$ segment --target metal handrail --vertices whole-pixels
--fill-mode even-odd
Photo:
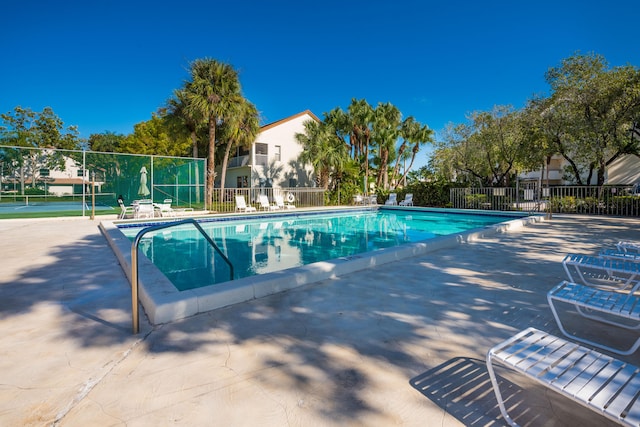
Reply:
[[[184,220],[146,227],[137,234],[132,244],[131,255],[131,262],[132,272],[131,277],[132,299],[132,311],[133,333],[136,334],[139,332],[138,293],[138,245],[143,236],[149,232],[186,224],[193,224],[196,228],[229,266],[230,270],[230,280],[234,280],[234,269],[232,264],[228,258],[204,230],[196,220],[192,219],[184,219]]]

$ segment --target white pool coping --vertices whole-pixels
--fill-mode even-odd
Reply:
[[[250,277],[242,278],[224,283],[189,290],[179,291],[159,269],[145,256],[140,251],[138,258],[138,290],[139,300],[152,324],[161,324],[189,317],[201,313],[263,297],[324,280],[355,272],[444,248],[449,248],[489,236],[517,229],[532,222],[539,222],[544,219],[542,215],[515,218],[501,223],[427,240],[307,265]],[[118,221],[102,221],[100,228],[119,261],[127,277],[131,282],[131,253],[132,243],[117,226]],[[425,210],[446,213],[459,213],[508,216],[509,213],[494,211],[479,211],[425,208],[404,208],[384,207],[384,209]],[[237,216],[237,218],[255,219],[255,215]],[[301,211],[289,213],[300,215]]]

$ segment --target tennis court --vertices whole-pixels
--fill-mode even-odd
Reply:
[[[84,211],[91,211],[92,205],[90,198],[84,202],[81,200],[74,200],[58,201],[54,196],[47,199],[34,197],[17,200],[8,199],[8,201],[0,200],[0,214],[23,213],[65,212],[74,211],[82,211],[84,206]],[[96,211],[115,211],[114,207],[102,202],[96,201],[95,206]]]

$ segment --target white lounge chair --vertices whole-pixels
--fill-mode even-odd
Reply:
[[[271,205],[266,195],[260,195],[259,198],[260,209],[263,210],[277,210],[280,208],[276,205]]]
[[[411,193],[409,193],[405,195],[405,199],[398,204],[401,206],[413,206],[413,194]]]
[[[128,216],[133,217],[135,217],[135,210],[134,206],[126,206],[122,200],[123,199],[118,199],[118,202],[121,209],[121,211],[119,215],[119,219],[124,219]]]
[[[155,206],[151,200],[140,200],[134,205],[135,211],[134,217],[138,219],[139,218],[153,218],[155,215]]]
[[[353,201],[355,205],[360,205],[364,204],[364,198],[362,195],[358,194],[353,196]]]
[[[284,200],[283,196],[279,195],[274,197],[274,199],[276,206],[280,209],[294,209],[297,207],[294,205],[289,203],[285,203]]]
[[[562,261],[563,267],[568,277],[569,281],[576,282],[573,277],[571,271],[575,272],[582,283],[589,286],[597,286],[606,285],[621,289],[627,288],[631,286],[634,290],[638,287],[640,271],[640,263],[632,261],[579,254],[568,254]]]
[[[636,255],[640,255],[640,242],[634,241],[619,241],[616,245],[617,249],[622,252],[636,254]]]
[[[397,205],[397,194],[395,193],[391,193],[390,192],[389,197],[385,203],[385,205]]]
[[[505,420],[513,427],[518,425],[507,412],[495,373],[493,365],[495,361],[522,374],[544,386],[559,393],[580,404],[618,423],[633,426],[640,425],[640,378],[637,367],[630,364],[533,328],[529,328],[493,347],[487,354],[487,368],[500,410]]]
[[[174,217],[176,216],[176,212],[172,209],[171,205],[172,203],[172,199],[166,199],[161,203],[155,204],[159,211],[161,216],[164,217]]]
[[[563,325],[556,306],[558,302],[573,306],[580,315],[586,318],[611,325],[615,327],[631,330],[640,330],[640,297],[632,293],[611,291],[595,288],[590,286],[564,281],[548,292],[547,299],[553,315],[559,328],[564,335],[570,338],[623,355],[633,354],[640,346],[640,335],[628,349],[621,349],[612,347],[600,342],[593,341],[568,332]]]
[[[600,257],[606,259],[613,259],[630,261],[635,262],[640,262],[640,252],[629,251],[616,249],[604,249],[597,255]]]
[[[236,212],[255,212],[256,208],[252,206],[249,206],[246,204],[244,196],[240,195],[236,195],[235,197],[236,203]]]

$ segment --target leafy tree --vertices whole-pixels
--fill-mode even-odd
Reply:
[[[576,54],[571,57],[563,60],[559,66],[550,68],[545,76],[553,92],[546,106],[544,121],[546,134],[555,151],[559,153],[568,161],[575,181],[579,184],[589,183],[593,174],[597,175],[597,185],[603,185],[607,166],[624,154],[638,154],[639,150],[638,142],[629,137],[629,130],[640,112],[640,70],[631,66],[610,68],[602,56],[594,54],[584,55]]]
[[[76,126],[70,126],[65,129],[63,122],[53,111],[50,107],[45,107],[42,112],[35,112],[30,109],[17,106],[14,110],[0,115],[2,122],[0,129],[0,144],[26,148],[22,150],[3,150],[2,161],[8,171],[19,179],[21,184],[21,193],[24,194],[26,181],[30,176],[32,188],[36,188],[37,181],[41,179],[40,174],[41,169],[48,169],[65,170],[65,160],[63,155],[57,152],[38,150],[44,148],[75,149],[80,146],[81,141],[78,137],[78,132]]]
[[[139,123],[134,126],[134,132],[123,139],[120,144],[119,148],[122,153],[142,154],[166,156],[185,156],[190,152],[191,144],[190,140],[183,136],[182,140],[177,140],[175,134],[172,134],[171,128],[167,119],[154,113],[151,120]]]
[[[121,134],[116,134],[116,133],[107,131],[107,132],[99,134],[91,134],[88,141],[90,150],[100,152],[120,152],[120,146],[124,140],[125,136]]]
[[[460,181],[476,182],[481,186],[504,186],[510,184],[510,179],[517,171],[531,168],[539,159],[530,155],[531,131],[522,113],[509,106],[496,106],[491,112],[475,112],[470,115],[468,124],[450,125],[445,133],[444,141],[435,152],[433,165],[442,169],[441,174]]]
[[[35,112],[28,108],[23,108],[17,105],[12,112],[8,112],[4,114],[0,114],[2,121],[2,126],[0,126],[0,139],[3,144],[35,148],[47,148],[74,149],[78,148],[80,141],[78,137],[78,132],[76,126],[69,126],[65,131],[63,122],[53,111],[50,107],[45,107],[42,112]]]

